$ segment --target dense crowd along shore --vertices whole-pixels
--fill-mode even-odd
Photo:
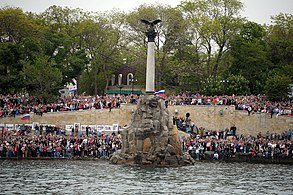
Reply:
[[[32,112],[42,116],[43,113],[80,110],[95,109],[105,109],[120,108],[121,104],[136,104],[141,96],[137,95],[114,95],[80,96],[75,96],[61,97],[54,103],[44,103],[41,98],[30,96],[4,95],[0,95],[0,117],[14,117],[17,115],[27,114]],[[204,96],[198,94],[194,95],[181,94],[177,95],[164,96],[165,106],[174,105],[234,105],[236,110],[246,110],[249,114],[255,112],[260,112],[269,113],[277,115],[293,115],[293,100],[281,101],[269,101],[266,97],[261,95],[255,96],[256,95],[242,96]]]
[[[259,134],[255,137],[250,135],[237,135],[233,129],[222,131],[213,131],[200,128],[197,133],[193,132],[189,132],[180,137],[183,152],[189,153],[194,160],[201,160],[232,161],[236,160],[247,161],[247,157],[250,157],[250,161],[259,160],[262,162],[272,162],[274,159],[278,163],[285,162],[293,165],[293,133],[291,130],[280,133],[271,133],[267,132],[265,135]],[[20,131],[8,132],[1,133],[0,146],[0,157],[3,159],[11,158],[24,159],[65,158],[109,158],[113,153],[122,148],[122,138],[120,131],[109,134],[102,132],[93,133],[89,132],[76,135],[73,133],[66,134],[66,132],[54,132],[48,131],[42,132],[28,130],[24,132]]]
[[[113,133],[110,135],[100,132],[101,133],[85,136],[87,135],[77,135],[79,136],[61,134],[55,135],[51,133],[38,134],[30,133],[16,133],[14,134],[10,133],[2,135],[2,139],[0,141],[0,155],[3,159],[3,157],[14,158],[12,157],[21,158],[41,158],[45,157],[54,158],[61,158],[68,157],[66,158],[77,157],[91,157],[96,158],[105,157],[109,157],[109,155],[118,150],[122,148],[122,142],[120,133],[117,134]]]
[[[253,157],[259,157],[267,159],[289,159],[293,160],[293,132],[290,130],[279,133],[270,133],[268,132],[264,135],[259,133],[256,137],[249,135],[233,135],[233,131],[204,131],[203,137],[197,134],[193,134],[192,136],[184,138],[182,144],[183,149],[188,152],[197,160],[207,157],[203,155],[208,151],[211,158],[216,160],[221,159],[229,159],[235,157],[236,154],[243,154],[250,155]]]
[[[102,131],[98,131],[87,127],[86,131],[72,129],[69,133],[66,129],[56,126],[41,126],[33,129],[29,126],[23,124],[19,128],[11,130],[2,128],[0,132],[0,156],[3,158],[60,158],[91,157],[95,158],[108,157],[114,152],[122,148],[122,138],[119,131],[109,135]],[[238,135],[235,127],[228,128],[220,130],[212,130],[199,127],[187,116],[182,117],[174,116],[173,123],[180,130],[185,132],[186,136],[180,137],[183,151],[188,153],[196,160],[212,159],[219,160],[235,159],[236,156],[242,155],[266,159],[286,159],[292,162],[293,150],[293,134],[291,128],[281,133],[270,133],[269,131],[264,135],[259,133],[256,137],[249,135]],[[105,109],[120,108],[120,104],[136,104],[141,96],[124,95],[86,96],[76,96],[60,98],[56,103],[44,104],[40,98],[21,96],[2,96],[0,98],[0,117],[11,117],[33,112],[42,116],[43,113],[93,109]],[[173,105],[233,105],[238,110],[246,110],[249,114],[255,112],[260,112],[278,115],[292,115],[292,100],[277,102],[268,101],[265,96],[216,96],[210,97],[199,95],[192,95],[182,94],[163,97],[166,107]]]

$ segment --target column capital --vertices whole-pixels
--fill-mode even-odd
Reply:
[[[156,37],[157,33],[155,31],[154,26],[162,21],[159,19],[155,19],[157,20],[150,21],[143,19],[142,18],[141,22],[147,25],[148,29],[146,33],[146,35],[148,38],[148,42],[154,42],[154,38]]]
[[[155,30],[153,26],[151,26],[146,33],[145,33],[148,39],[148,42],[154,42],[154,40],[157,34],[155,31]]]

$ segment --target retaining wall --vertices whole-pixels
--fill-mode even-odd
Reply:
[[[198,127],[204,127],[207,129],[213,129],[213,130],[229,128],[234,124],[237,126],[237,134],[246,134],[257,135],[259,131],[263,133],[270,132],[282,132],[290,128],[293,129],[293,116],[282,116],[276,117],[275,115],[271,118],[270,114],[260,113],[255,113],[248,116],[247,112],[235,110],[234,106],[169,106],[168,109],[171,116],[185,117],[185,113],[189,112],[191,116],[190,117]],[[48,113],[44,113],[42,117],[38,115],[31,114],[31,117],[30,121],[22,121],[19,116],[13,117],[0,118],[0,124],[18,124],[38,122],[40,124],[55,124],[58,126],[65,127],[65,125],[71,125],[75,123],[79,123],[82,125],[107,125],[118,124],[122,127],[129,124],[131,120],[133,110],[137,107],[134,105],[128,104],[126,105],[122,105],[120,109],[113,109],[110,113],[108,109],[98,110],[88,110]]]

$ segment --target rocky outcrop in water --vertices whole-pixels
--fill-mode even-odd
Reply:
[[[122,149],[114,153],[110,160],[115,164],[139,164],[144,165],[167,166],[190,165],[194,163],[194,161],[189,154],[183,154],[179,140],[177,128],[174,128],[172,120],[169,115],[168,111],[165,107],[162,99],[152,95],[141,97],[138,103],[137,109],[133,115],[131,123],[122,133],[123,145]]]

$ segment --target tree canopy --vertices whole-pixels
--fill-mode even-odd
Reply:
[[[49,101],[58,95],[58,91],[74,79],[78,82],[78,93],[97,94],[103,94],[108,87],[112,77],[123,66],[128,66],[135,70],[136,77],[139,85],[144,86],[145,78],[147,43],[145,34],[146,28],[141,19],[153,20],[158,18],[163,21],[155,26],[158,33],[155,41],[156,49],[156,86],[158,90],[163,88],[176,93],[184,92],[199,93],[208,95],[257,94],[267,94],[270,99],[283,99],[288,97],[288,85],[293,83],[293,14],[281,13],[272,17],[271,25],[261,25],[241,17],[240,12],[245,6],[240,0],[186,0],[174,8],[167,5],[156,4],[152,5],[144,4],[128,13],[117,10],[103,13],[99,12],[95,13],[66,7],[52,6],[42,13],[25,13],[20,8],[4,7],[0,8],[0,81],[0,94],[23,93],[40,96]]]

